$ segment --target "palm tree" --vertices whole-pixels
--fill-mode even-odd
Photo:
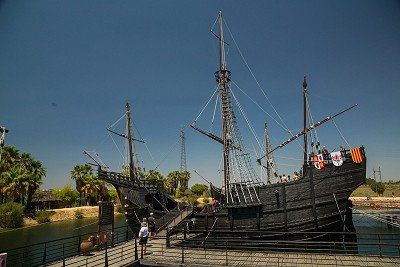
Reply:
[[[86,197],[86,192],[90,192],[89,187],[91,186],[86,186],[86,184],[90,184],[90,181],[94,175],[93,176],[93,171],[90,165],[86,164],[84,165],[78,165],[74,166],[74,168],[71,172],[71,178],[76,181],[76,188],[79,193],[80,193],[81,205],[82,205],[83,198]]]
[[[180,183],[181,187],[182,185],[186,187],[187,189],[188,187],[188,182],[190,178],[190,173],[187,171],[182,171],[179,173],[180,179]]]
[[[170,173],[169,173],[167,177],[167,182],[170,186],[172,191],[176,191],[178,187],[180,178],[180,172],[178,171],[174,171]]]
[[[4,187],[7,187],[9,181],[6,181],[5,176],[4,178],[4,173],[9,171],[11,170],[13,166],[15,166],[19,158],[19,152],[15,147],[9,146],[7,146],[3,148],[1,160],[0,163],[0,203],[2,203],[6,201],[6,197],[3,192],[4,190],[8,191],[9,190]]]
[[[35,192],[40,186],[42,183],[42,178],[47,175],[46,174],[46,169],[45,169],[40,161],[34,160],[32,159],[30,163],[28,180],[27,181],[27,200],[26,204],[27,212],[31,212],[32,197]]]
[[[25,184],[26,186],[25,180],[27,175],[26,174],[26,170],[20,165],[14,165],[14,167],[13,167],[7,171],[2,173],[2,192],[4,196],[5,200],[10,199],[13,201],[16,200],[23,203],[23,195],[25,192]]]

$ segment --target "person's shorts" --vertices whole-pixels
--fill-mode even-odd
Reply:
[[[145,237],[141,237],[139,241],[139,245],[143,245],[147,244],[148,237],[147,236]]]

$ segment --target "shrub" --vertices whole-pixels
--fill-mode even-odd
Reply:
[[[35,217],[37,222],[40,223],[45,223],[50,222],[50,218],[54,213],[54,212],[43,210],[44,211],[39,211],[35,213]]]
[[[76,210],[74,214],[75,214],[75,218],[78,219],[82,219],[83,217],[83,212],[79,210]]]
[[[22,205],[14,202],[11,202],[0,205],[0,227],[5,228],[17,228],[23,226],[24,220],[23,222],[24,206]]]
[[[208,186],[203,184],[196,184],[192,186],[191,191],[195,194],[199,196],[201,196],[204,192],[208,190]]]

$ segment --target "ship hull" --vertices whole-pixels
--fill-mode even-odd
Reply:
[[[269,232],[332,232],[355,231],[352,221],[350,195],[356,188],[365,182],[366,172],[366,160],[358,164],[348,159],[339,167],[330,164],[320,170],[308,165],[305,176],[300,180],[270,185],[265,185],[254,187],[260,202],[245,204],[241,203],[226,205],[214,212],[198,213],[194,216],[197,230],[209,230],[234,231],[237,235],[252,236],[251,232],[260,237],[260,230],[267,236]]]

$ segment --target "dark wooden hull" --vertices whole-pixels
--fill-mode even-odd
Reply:
[[[352,222],[349,198],[352,192],[366,180],[366,158],[359,165],[348,158],[340,168],[330,164],[321,170],[318,170],[312,166],[308,167],[305,177],[299,180],[289,182],[255,187],[261,203],[245,205],[241,204],[224,206],[215,212],[201,213],[195,214],[196,222],[196,229],[203,230],[215,229],[235,231],[242,230],[257,230],[281,232],[298,232],[325,231],[329,232],[346,230],[355,231]],[[342,225],[345,220],[346,228]]]

